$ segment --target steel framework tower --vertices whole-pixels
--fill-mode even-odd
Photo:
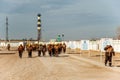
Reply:
[[[8,17],[6,17],[6,41],[8,41]]]

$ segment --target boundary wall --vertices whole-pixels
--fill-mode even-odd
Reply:
[[[104,51],[104,47],[107,45],[112,45],[114,49],[115,52],[120,52],[120,40],[114,40],[111,38],[102,38],[99,40],[93,41],[87,40],[73,41],[65,41],[61,43],[66,43],[67,47],[67,48],[72,49],[89,50],[92,50],[105,52]],[[0,42],[0,47],[6,47],[8,43],[9,45],[10,43],[11,47],[17,47],[21,44],[24,44],[24,42],[7,42],[9,43],[4,42]],[[41,42],[44,44],[50,44],[51,42]],[[56,45],[56,42],[52,42],[52,44],[54,44],[55,43]]]

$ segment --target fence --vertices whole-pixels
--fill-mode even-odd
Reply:
[[[103,51],[104,51],[104,47],[107,45],[112,45],[114,49],[116,52],[120,52],[120,40],[114,40],[110,38],[103,38],[100,40],[93,41],[87,40],[73,41],[63,41],[66,43],[67,47],[67,48],[74,49],[88,50]],[[17,47],[21,44],[23,44],[23,42],[10,42],[9,44],[14,47]],[[7,46],[8,43],[2,42],[0,42],[0,47],[4,47]],[[51,42],[44,42],[45,44],[49,44]]]
[[[68,48],[73,49],[77,49],[75,48],[79,49],[78,48],[82,50],[89,50],[102,51],[103,52],[104,51],[104,47],[107,45],[112,45],[114,49],[115,52],[120,52],[120,40],[111,40],[111,38],[109,43],[108,40],[106,41],[99,40],[95,41],[84,40],[78,41],[72,41],[66,42]]]

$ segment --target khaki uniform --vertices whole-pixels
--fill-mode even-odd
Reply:
[[[107,64],[107,62],[109,62],[109,66],[112,66],[112,56],[116,54],[115,53],[113,47],[109,45],[110,46],[107,46],[103,49],[106,51],[105,54],[105,67]]]
[[[24,52],[24,47],[21,45],[18,47],[19,57],[22,58],[23,50]]]

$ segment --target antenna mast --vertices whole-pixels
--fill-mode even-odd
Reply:
[[[6,17],[6,41],[8,41],[8,17]]]

